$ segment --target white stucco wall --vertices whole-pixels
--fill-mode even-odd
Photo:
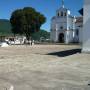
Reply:
[[[72,42],[73,40],[73,31],[71,30],[67,30],[65,33],[65,43],[67,44]]]
[[[73,18],[69,17],[67,19],[67,30],[72,29],[73,29]]]
[[[83,34],[83,43],[82,52],[90,52],[90,0],[84,0],[84,21],[83,25],[84,23]]]
[[[59,38],[59,34],[62,33],[64,33],[64,30],[68,29],[67,28],[67,18],[65,17],[53,17],[55,18],[51,20],[51,30],[50,37],[51,41],[56,42],[58,42]],[[63,29],[60,28],[63,27]]]
[[[79,30],[79,43],[82,43],[82,37],[83,39],[82,32],[83,28],[82,26]]]
[[[73,33],[74,28],[75,30],[75,16],[74,18],[71,14],[70,16],[70,10],[69,10],[65,8],[61,8],[63,7],[59,8],[56,12],[56,16],[52,17],[51,22],[51,41],[58,42],[59,42],[59,36],[62,32],[64,35],[64,40],[66,44],[71,43],[69,42],[73,42],[73,38],[75,34],[76,33]]]

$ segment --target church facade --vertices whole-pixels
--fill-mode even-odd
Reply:
[[[82,36],[81,31],[82,33],[83,18],[81,17],[76,17],[71,15],[70,10],[64,7],[64,0],[62,0],[62,5],[56,12],[56,16],[52,17],[51,22],[51,29],[50,38],[52,42],[56,42],[65,43],[67,44],[73,42],[82,42]]]

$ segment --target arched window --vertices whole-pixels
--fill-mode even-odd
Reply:
[[[63,16],[63,12],[61,12],[61,16]]]
[[[64,16],[67,16],[67,13],[65,11]]]
[[[63,29],[63,26],[61,26],[60,29]]]
[[[59,16],[59,13],[56,15]]]

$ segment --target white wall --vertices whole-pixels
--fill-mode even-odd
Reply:
[[[82,33],[83,27],[79,28],[79,43],[82,43],[82,37],[83,39]]]
[[[65,17],[55,17],[55,18],[51,20],[51,31],[52,29],[50,36],[51,41],[56,42],[58,42],[58,38],[60,33],[64,33],[64,29],[65,31],[67,29],[67,25],[66,21],[67,23],[67,18]],[[60,29],[60,27],[63,27],[63,29]]]
[[[84,21],[83,25],[84,23],[83,34],[83,43],[82,52],[90,52],[90,0],[84,0]]]

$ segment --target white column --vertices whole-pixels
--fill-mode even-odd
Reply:
[[[88,52],[89,54],[90,50],[90,0],[84,0],[84,20],[83,25],[84,23],[83,32],[83,41],[82,52]]]
[[[56,24],[56,31],[55,35],[56,33],[55,42],[58,42],[58,24]]]
[[[73,36],[72,36],[74,41],[75,37],[75,33],[76,29],[75,31],[76,27],[75,25],[76,21],[76,17],[74,15],[73,24]]]
[[[71,33],[67,30],[65,33],[65,44],[69,44],[69,33]]]

